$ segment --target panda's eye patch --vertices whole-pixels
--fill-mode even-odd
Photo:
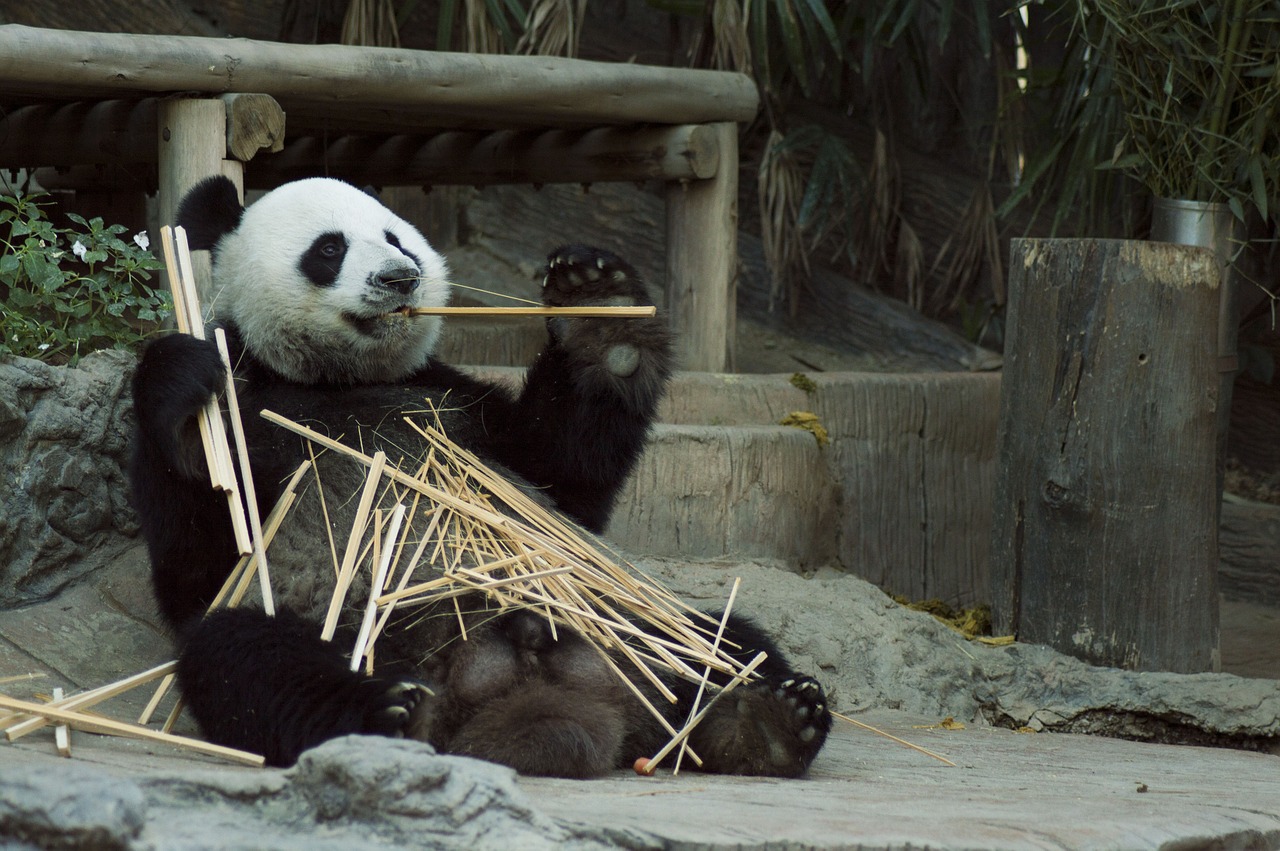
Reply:
[[[337,280],[347,248],[347,243],[343,234],[337,231],[324,233],[315,238],[299,260],[299,268],[304,277],[317,286],[323,287],[332,286]]]
[[[387,243],[409,258],[421,269],[422,265],[421,261],[418,256],[404,248],[397,236],[388,229],[383,233]]]

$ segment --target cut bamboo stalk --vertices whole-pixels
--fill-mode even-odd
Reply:
[[[741,577],[735,577],[722,617],[720,624],[712,644],[712,651],[717,652],[724,633],[732,607],[741,583]],[[689,717],[686,724],[696,716],[712,670],[709,665],[705,669],[689,713]],[[683,756],[687,749],[687,737],[681,744],[673,771],[673,776],[678,776]]]
[[[394,553],[394,543],[399,534],[401,524],[405,516],[406,510],[404,503],[398,503],[389,522],[386,537],[386,542],[382,547],[381,557],[376,560],[376,567],[359,633],[352,653],[351,671],[358,671],[367,649],[367,645],[377,612],[377,600],[380,594],[390,566],[391,557]]]
[[[193,334],[186,299],[185,289],[180,282],[180,273],[173,233],[173,229],[166,225],[160,228],[161,245],[170,283],[171,294],[174,304],[174,319],[180,333]],[[225,484],[221,477],[222,468],[212,441],[208,418],[203,412],[197,419],[212,487],[218,490],[226,490]]]
[[[104,685],[78,695],[69,696],[55,708],[73,710],[91,707],[112,697],[170,674],[176,669],[176,661],[170,661],[113,683]],[[47,725],[49,721],[43,717],[27,719],[4,730],[8,741],[14,741]]]
[[[185,700],[180,694],[175,702],[162,727],[162,732],[170,735],[185,706]]]
[[[407,308],[397,312],[407,317],[418,316],[446,316],[539,317],[594,318],[641,318],[656,316],[656,307],[650,306],[590,306],[568,307],[517,306],[513,307],[483,306],[451,306]]]
[[[55,726],[55,746],[59,755],[65,758],[71,758],[70,734],[70,730],[66,723],[60,723]],[[62,702],[64,698],[63,689],[60,687],[55,687],[52,694],[53,702],[56,703]]]
[[[242,555],[252,551],[250,534],[245,522],[245,514],[216,395],[209,400],[198,421],[213,488],[226,491],[232,525],[238,549]],[[175,306],[174,317],[179,331],[203,340],[205,333],[185,230],[165,226],[161,228],[161,240]]]
[[[160,732],[138,725],[97,716],[16,699],[0,694],[0,708],[15,710],[54,722],[63,722],[74,728],[88,732],[137,738],[160,743],[168,744],[250,765],[261,766],[265,763],[264,758],[258,755],[209,743],[201,740]]]
[[[331,640],[336,630],[337,622],[348,589],[353,577],[356,564],[356,556],[367,525],[368,514],[383,473],[386,462],[386,454],[379,451],[373,457],[353,523],[352,530],[324,624],[321,637],[326,641]]]
[[[662,760],[691,734],[693,730],[721,699],[739,685],[747,681],[747,677],[768,657],[766,653],[760,652],[695,716],[676,735],[673,739],[648,761],[643,770],[645,774],[652,775]]]
[[[830,712],[833,717],[847,722],[888,739],[894,742],[931,757],[951,767],[957,767],[955,763],[944,757],[929,750],[888,733],[877,728],[848,716],[835,712]]]
[[[171,673],[165,676],[160,683],[137,720],[138,724],[145,725],[149,723],[164,696],[165,696],[176,680],[176,675]]]
[[[220,327],[215,329],[215,339],[226,373],[226,395],[228,410],[239,461],[240,479],[244,487],[244,493],[252,538],[252,549],[257,562],[257,568],[264,611],[271,616],[276,615],[271,588],[262,524],[257,502],[256,491],[251,469],[247,443],[240,414],[232,364],[224,330]]]

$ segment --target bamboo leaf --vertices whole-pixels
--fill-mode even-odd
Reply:
[[[1249,162],[1249,175],[1253,197],[1253,201],[1264,221],[1268,218],[1268,195],[1265,177],[1263,171],[1261,159],[1254,156]]]
[[[990,11],[986,0],[973,0],[973,12],[979,49],[984,58],[990,58],[992,47],[992,36],[990,24]]]
[[[809,94],[809,85],[803,35],[790,0],[774,0],[774,7],[777,11],[783,44],[792,73],[796,76],[804,93]]]
[[[822,31],[833,53],[839,58],[842,54],[842,47],[835,24],[830,15],[823,0],[804,0],[807,5],[809,12],[805,19],[817,25]]]
[[[437,27],[436,50],[441,51],[447,51],[451,50],[454,24],[459,0],[441,0]]]

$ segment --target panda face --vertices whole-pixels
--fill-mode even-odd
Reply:
[[[403,308],[442,306],[448,299],[447,269],[443,259],[414,228],[369,195],[343,182],[326,179],[308,179],[287,184],[264,196],[246,210],[237,228],[218,241],[214,266],[217,312],[235,322],[250,352],[288,378],[305,383],[360,383],[396,381],[426,364],[442,326],[439,317],[407,317]]]

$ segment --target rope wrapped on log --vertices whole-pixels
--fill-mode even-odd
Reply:
[[[291,139],[276,156],[246,163],[245,184],[264,189],[316,174],[317,164],[324,163],[327,174],[358,184],[393,185],[468,185],[632,182],[653,179],[676,181],[705,179],[715,176],[721,157],[719,140],[711,126],[681,125],[669,127],[608,127],[585,130],[449,131],[426,135],[303,137]],[[60,166],[148,164],[158,161],[156,98],[136,102],[116,100],[94,103],[44,104],[22,107],[0,119],[0,167],[19,168],[36,163]],[[83,172],[95,187],[103,176],[97,172]],[[75,183],[64,175],[59,187]],[[229,133],[228,154],[233,140],[239,135]]]

